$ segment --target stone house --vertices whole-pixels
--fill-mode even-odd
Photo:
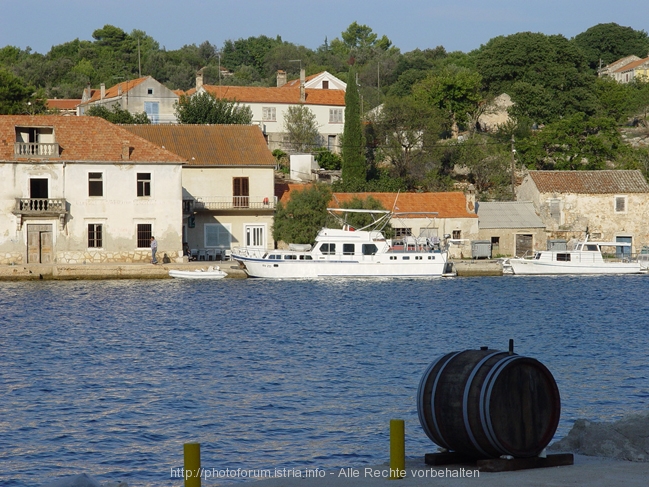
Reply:
[[[541,250],[546,248],[547,244],[545,225],[537,214],[532,202],[518,201],[508,202],[480,202],[476,203],[479,229],[477,240],[491,242],[491,252],[493,257],[504,256],[508,257],[529,254],[534,250]]]
[[[183,159],[98,117],[66,117],[53,116],[0,116],[0,264],[52,263],[150,262],[150,236],[156,236],[160,256],[167,254],[172,260],[181,258],[182,167]]]
[[[256,87],[209,85],[203,84],[202,74],[197,75],[197,88],[187,92],[188,96],[203,92],[207,92],[220,99],[236,100],[239,104],[249,106],[253,114],[252,124],[260,126],[271,151],[278,149],[288,151],[284,126],[285,116],[289,107],[304,105],[314,113],[320,134],[319,145],[339,154],[344,125],[345,89],[337,88],[346,84],[331,75],[312,76],[313,88],[308,88],[303,69],[301,79],[297,85],[292,82],[284,84],[285,74],[278,74],[278,87]]]
[[[175,106],[179,99],[179,95],[150,76],[129,80],[117,84],[107,89],[102,82],[99,90],[94,90],[89,87],[84,90],[78,109],[79,115],[85,115],[89,107],[96,106],[104,106],[108,108],[118,105],[122,109],[134,114],[145,112],[152,124],[161,124],[176,123]]]
[[[592,240],[627,242],[632,243],[632,251],[636,252],[649,243],[649,186],[641,172],[637,170],[602,170],[600,171],[529,171],[516,191],[518,201],[532,201],[537,213],[546,226],[548,238],[569,240],[573,238],[583,238],[587,232]]]
[[[184,161],[182,172],[182,222],[182,239],[199,259],[213,260],[226,258],[233,247],[273,248],[271,232],[275,207],[274,188],[274,170],[276,162],[268,148],[259,127],[239,125],[123,125],[126,130],[180,156]]]
[[[635,79],[647,81],[649,78],[649,57],[641,59],[637,56],[631,55],[616,61],[599,70],[598,75],[601,77],[606,76],[611,78],[620,83],[627,83],[631,82]]]

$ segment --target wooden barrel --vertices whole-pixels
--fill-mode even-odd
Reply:
[[[550,371],[537,360],[507,352],[482,349],[448,353],[434,361],[422,376],[417,395],[419,420],[427,436],[435,443],[447,449],[475,458],[496,458],[506,454],[515,457],[536,457],[550,442],[557,428],[560,415],[560,397],[557,385]]]

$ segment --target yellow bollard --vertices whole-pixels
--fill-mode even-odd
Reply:
[[[200,452],[200,443],[184,443],[184,476],[185,478],[184,487],[201,487],[201,475]]]
[[[405,424],[404,420],[394,419],[390,421],[390,479],[399,479],[405,477]]]

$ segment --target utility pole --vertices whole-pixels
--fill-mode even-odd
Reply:
[[[515,166],[515,152],[516,154],[515,145],[515,139],[512,133],[511,142],[511,174],[512,188],[512,192],[513,200],[516,200],[515,185],[516,185]]]

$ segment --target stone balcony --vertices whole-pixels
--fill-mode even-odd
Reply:
[[[14,145],[14,156],[17,158],[59,158],[60,156],[59,143],[34,143],[16,142]]]
[[[54,217],[59,219],[61,230],[64,226],[68,212],[66,199],[58,198],[53,199],[49,198],[16,198],[16,203],[12,213],[18,217],[18,229],[20,229],[25,218],[36,217]]]

